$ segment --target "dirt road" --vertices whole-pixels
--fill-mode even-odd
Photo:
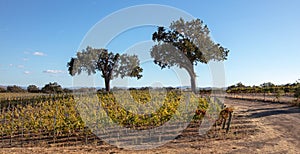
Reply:
[[[292,107],[286,104],[267,103],[258,101],[248,101],[233,99],[226,99],[225,103],[229,106],[233,106],[235,109],[233,118],[231,128],[228,134],[223,130],[217,127],[208,132],[208,134],[204,136],[199,136],[198,131],[199,125],[195,125],[191,124],[185,132],[181,136],[165,145],[155,149],[136,151],[120,149],[106,144],[99,146],[54,147],[46,148],[41,147],[27,148],[18,148],[0,149],[0,153],[144,153],[219,153],[285,153],[300,153],[300,107]]]
[[[284,104],[268,103],[257,101],[245,101],[241,100],[227,99],[227,104],[234,106],[240,114],[239,116],[245,116],[255,124],[259,128],[260,132],[254,135],[251,135],[243,140],[240,140],[244,143],[235,143],[238,145],[244,145],[245,147],[244,152],[267,153],[300,153],[300,107],[291,107],[290,105]]]

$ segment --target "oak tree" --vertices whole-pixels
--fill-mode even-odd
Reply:
[[[207,63],[211,60],[221,61],[226,60],[229,52],[229,50],[216,43],[212,40],[210,36],[210,32],[207,26],[199,19],[188,21],[184,21],[181,17],[180,19],[171,23],[169,30],[164,27],[158,27],[157,31],[152,34],[152,40],[158,43],[152,47],[151,52],[151,57],[154,58],[154,63],[159,65],[162,69],[168,67],[177,66],[177,67],[185,69],[188,73],[191,79],[191,87],[193,92],[196,92],[196,75],[194,69],[194,65],[197,65],[197,63]]]
[[[77,58],[71,58],[70,62],[66,65],[68,66],[69,74],[73,76],[80,73],[84,71],[88,73],[88,75],[94,74],[98,71],[101,72],[101,76],[104,78],[105,86],[106,91],[110,91],[110,81],[115,77],[122,77],[120,78],[129,77],[135,77],[139,80],[142,76],[141,73],[143,70],[139,65],[139,58],[135,55],[122,54],[110,52],[106,49],[99,49],[93,48],[88,46],[86,49],[81,52],[77,52]]]

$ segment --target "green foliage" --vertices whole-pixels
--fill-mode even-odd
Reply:
[[[40,89],[35,85],[30,85],[27,87],[27,91],[31,93],[36,93],[40,92]]]
[[[65,93],[72,93],[73,91],[73,90],[66,88],[64,88],[63,91]]]
[[[235,87],[239,87],[240,88],[245,87],[247,86],[243,85],[240,81],[239,83],[237,83]]]
[[[26,91],[22,88],[18,86],[14,85],[12,86],[8,86],[7,88],[7,92],[20,93],[24,92]]]
[[[141,73],[143,70],[139,65],[139,58],[135,55],[129,55],[125,54],[121,55],[117,53],[117,54],[110,52],[106,49],[96,49],[91,47],[87,47],[86,49],[81,52],[77,52],[77,58],[71,58],[70,62],[66,65],[68,66],[69,74],[73,76],[79,74],[83,71],[88,73],[88,75],[94,74],[98,71],[100,71],[103,78],[104,78],[105,82],[106,91],[110,91],[110,81],[115,77],[119,77],[123,78],[127,76],[130,77],[137,77],[138,80],[142,77]]]
[[[275,100],[274,98],[273,101],[279,101],[280,97],[281,97],[286,94],[287,94],[289,97],[292,93],[296,99],[296,101],[299,101],[300,95],[300,85],[299,81],[294,82],[296,83],[280,85],[276,85],[270,82],[268,82],[264,83],[259,86],[245,86],[241,84],[238,86],[240,84],[233,85],[228,87],[226,91],[228,93],[234,94],[241,93],[262,93],[264,94],[264,98],[265,100],[265,96],[270,96],[269,93],[272,96],[275,96]]]
[[[63,91],[62,87],[55,82],[53,83],[49,82],[51,83],[45,85],[41,90],[43,93],[53,94],[58,93],[63,93]]]
[[[226,91],[228,93],[241,93],[245,91],[245,90],[249,88],[247,87],[243,84],[240,82],[234,85],[229,86]]]
[[[69,70],[69,74],[73,76],[76,74],[81,74],[82,70],[88,73],[88,75],[95,74],[97,70],[101,71],[102,73],[102,77],[104,77],[108,76],[112,79],[112,72],[114,68],[117,64],[119,60],[120,55],[118,54],[114,54],[111,52],[109,52],[105,49],[92,49],[94,48],[88,46],[85,50],[82,50],[82,52],[77,52],[77,57],[75,58],[71,58],[71,60],[68,64]]]
[[[277,100],[278,102],[280,98],[284,93],[284,90],[280,88],[277,88],[276,91],[276,95],[275,96]]]
[[[210,36],[210,32],[207,26],[199,19],[194,20],[190,21],[184,21],[181,17],[179,20],[172,22],[170,26],[170,30],[167,30],[163,27],[158,27],[157,32],[153,33],[152,40],[158,42],[169,43],[173,46],[179,51],[183,53],[190,61],[193,64],[197,64],[197,62],[206,63],[211,60],[226,60],[227,56],[230,51],[224,48],[219,44],[214,43]],[[160,44],[153,47],[152,53],[152,57],[156,58],[160,55],[167,56],[171,56],[164,53],[163,54],[163,50],[157,51],[156,52],[155,48],[162,45]],[[163,63],[159,66],[163,67],[164,65],[171,66],[176,63],[180,66],[184,67],[184,64],[179,61],[181,59],[177,59],[172,63]],[[168,49],[167,47],[162,49]],[[168,51],[171,52],[173,51]]]
[[[270,82],[267,82],[260,85],[260,86],[264,88],[270,87],[274,87],[275,85],[274,84]]]
[[[194,20],[190,21],[184,21],[181,17],[179,20],[172,22],[170,26],[170,30],[165,29],[164,27],[158,27],[157,32],[154,32],[152,36],[152,40],[159,43],[153,46],[151,50],[151,57],[154,58],[154,63],[160,66],[162,69],[167,67],[178,66],[179,68],[183,68],[187,70],[191,78],[191,86],[193,91],[196,92],[195,81],[196,76],[194,70],[194,65],[197,65],[198,62],[202,63],[206,63],[211,60],[226,60],[229,52],[229,50],[214,42],[210,37],[210,32],[207,26],[199,19]]]
[[[300,97],[300,86],[299,86],[295,89],[294,96],[298,101]]]

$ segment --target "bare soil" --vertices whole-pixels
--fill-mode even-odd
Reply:
[[[226,134],[224,130],[220,129],[219,126],[212,129],[205,135],[200,136],[198,133],[199,126],[197,123],[193,123],[176,139],[158,148],[138,151],[122,149],[103,143],[102,145],[94,146],[84,146],[46,147],[6,148],[0,149],[0,153],[26,153],[30,154],[35,153],[104,153],[156,153],[285,153],[300,153],[300,107],[293,107],[287,104],[269,103],[268,102],[243,100],[237,99],[226,99],[225,104],[232,106],[235,108],[230,131]]]

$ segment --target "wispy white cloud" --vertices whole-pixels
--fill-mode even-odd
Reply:
[[[34,52],[33,55],[38,56],[46,56],[46,54],[42,52]]]
[[[29,71],[24,71],[23,73],[27,75],[31,74],[31,72]]]
[[[65,71],[59,70],[47,70],[43,71],[43,73],[56,74],[60,74],[65,73]]]
[[[28,61],[30,59],[26,58],[23,58],[23,61]]]
[[[10,67],[14,66],[12,65],[14,64],[9,64]]]

